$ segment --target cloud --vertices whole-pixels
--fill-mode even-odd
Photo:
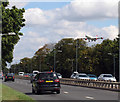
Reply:
[[[25,7],[28,3],[26,2],[14,2],[10,0],[8,7],[8,8],[12,8],[12,6],[15,6],[20,9],[21,8]]]
[[[93,20],[97,19],[95,20],[104,19],[113,18],[117,18],[118,14],[118,0],[114,0],[113,2],[110,2],[106,0],[104,0],[101,2],[92,2],[95,0],[83,0],[77,1],[79,0],[74,0],[74,1],[64,7],[60,9],[61,8],[54,9],[56,10],[51,10],[46,13],[51,14],[53,15],[49,15],[53,17],[52,18],[54,17],[54,19],[59,19],[57,20],[64,19],[70,21],[80,21]]]
[[[102,28],[103,32],[104,32],[104,36],[107,38],[109,38],[113,40],[115,38],[119,36],[117,36],[118,34],[118,28],[116,26],[110,25],[111,26]]]
[[[15,46],[14,55],[14,61],[25,57],[32,57],[37,50],[45,44],[48,43],[53,43],[57,42],[63,38],[78,38],[85,37],[85,35],[90,35],[94,37],[97,35],[101,37],[102,36],[105,40],[106,38],[113,39],[118,36],[118,28],[114,25],[111,24],[110,26],[100,28],[89,24],[88,25],[86,21],[91,20],[98,20],[98,22],[100,22],[99,20],[103,20],[112,18],[116,19],[117,15],[118,17],[117,10],[117,3],[115,2],[109,3],[109,1],[107,2],[90,2],[92,0],[87,0],[88,2],[86,3],[85,1],[81,0],[80,1],[82,2],[72,2],[69,4],[62,8],[58,8],[51,10],[43,10],[39,8],[33,8],[27,9],[24,15],[24,17],[26,20],[26,24],[25,29],[22,30],[24,34],[19,43]],[[98,40],[93,44],[102,42],[102,40]]]

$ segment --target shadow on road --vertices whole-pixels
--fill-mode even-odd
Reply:
[[[43,92],[45,91],[38,93],[40,94],[31,93],[33,92],[25,93],[23,94],[30,95],[53,95],[57,93],[51,92]]]

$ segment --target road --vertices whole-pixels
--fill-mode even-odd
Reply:
[[[32,85],[29,80],[26,80],[16,79],[15,82],[7,81],[9,82],[4,82],[2,83],[14,89],[26,94],[27,95],[31,97],[35,100],[111,100],[111,102],[115,102],[112,100],[118,100],[118,92],[111,91],[105,90],[96,89],[90,88],[81,87],[75,86],[61,85],[61,93],[59,94],[57,94],[49,92],[43,92],[42,94],[38,95],[32,94]]]

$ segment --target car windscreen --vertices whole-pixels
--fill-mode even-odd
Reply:
[[[102,77],[114,77],[111,75],[105,75]]]
[[[39,79],[55,79],[53,80],[57,79],[57,75],[54,73],[40,73],[39,75]]]
[[[89,77],[86,75],[79,75],[79,77]]]

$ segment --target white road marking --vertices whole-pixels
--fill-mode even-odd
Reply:
[[[68,94],[69,93],[64,91],[64,94]]]
[[[93,97],[87,96],[84,98],[91,99],[95,99]]]

